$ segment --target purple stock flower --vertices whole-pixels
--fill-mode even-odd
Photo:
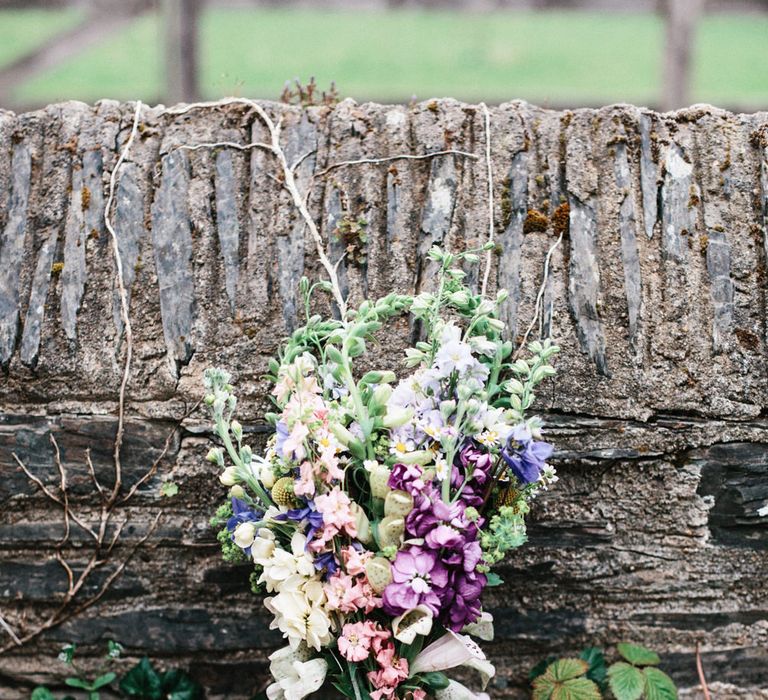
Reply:
[[[412,494],[424,488],[424,483],[422,479],[423,469],[417,465],[395,464],[392,469],[388,481],[388,486],[393,489],[405,491]]]
[[[465,625],[475,621],[480,617],[481,612],[480,597],[487,581],[485,575],[473,572],[468,574],[460,570],[452,572],[450,584],[446,589],[446,595],[443,601],[444,613],[441,620],[446,627],[456,632],[461,631]]]
[[[522,485],[526,485],[538,481],[542,470],[553,451],[553,446],[543,441],[534,440],[528,427],[523,424],[516,427],[502,451],[502,456],[508,466]]]
[[[452,472],[452,487],[457,488],[462,487],[461,500],[468,506],[479,507],[483,503],[485,487],[494,463],[494,456],[488,453],[477,445],[473,439],[465,442],[459,454],[458,465],[454,464]]]
[[[436,552],[413,546],[408,549],[399,551],[392,567],[392,581],[385,589],[383,595],[383,609],[388,615],[397,616],[420,605],[426,605],[436,617],[440,614],[441,600],[440,595],[448,583],[448,572],[438,557]]]

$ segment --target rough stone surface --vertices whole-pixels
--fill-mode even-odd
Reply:
[[[625,105],[557,113],[514,101],[491,110],[497,244],[491,282],[511,291],[505,314],[517,339],[531,321],[545,258],[567,202],[570,228],[551,260],[542,327],[562,344],[558,380],[542,391],[537,405],[548,421],[562,478],[533,508],[530,543],[511,556],[489,600],[497,619],[497,642],[487,646],[500,671],[491,689],[493,698],[520,697],[530,665],[545,655],[632,639],[657,648],[688,697],[697,697],[693,651],[700,642],[708,677],[726,698],[759,698],[768,681],[768,520],[756,511],[768,503],[768,322],[766,311],[768,196],[768,114],[735,115],[704,106],[661,115]],[[52,557],[63,530],[60,509],[45,501],[14,464],[14,452],[47,484],[58,481],[49,434],[57,438],[78,512],[95,519],[98,507],[84,462],[89,448],[98,475],[109,485],[116,402],[126,348],[115,295],[115,260],[102,220],[107,181],[129,132],[133,106],[103,101],[93,108],[72,102],[27,114],[0,113],[0,365],[0,604],[3,617],[16,628],[54,610],[66,578]],[[241,417],[255,446],[263,444],[266,361],[300,319],[296,289],[301,274],[320,275],[314,248],[266,152],[221,149],[179,150],[179,146],[213,141],[260,142],[266,131],[247,107],[234,105],[171,116],[159,107],[144,110],[139,135],[118,180],[114,214],[135,339],[124,456],[126,485],[134,483],[159,454],[175,419],[200,396],[202,370],[213,364],[228,367],[237,379]],[[32,683],[57,677],[55,656],[62,641],[77,641],[86,659],[98,656],[107,637],[121,640],[133,658],[144,653],[190,667],[214,697],[246,698],[266,680],[266,656],[278,641],[248,589],[248,569],[222,563],[208,519],[223,494],[203,457],[210,443],[205,421],[198,413],[175,436],[157,477],[144,485],[121,517],[128,519],[116,553],[124,552],[146,533],[158,509],[164,513],[157,530],[100,604],[25,647],[0,656],[0,698],[26,698]],[[337,161],[454,149],[484,154],[483,113],[474,106],[443,100],[407,107],[343,102],[334,108],[264,105],[282,118],[284,142],[333,257],[341,257],[340,275],[353,300],[430,287],[433,276],[424,255],[433,241],[455,249],[482,244],[487,234],[485,163],[457,155],[324,170]],[[385,332],[372,365],[394,364],[412,329],[397,321]],[[67,557],[81,567],[88,557],[87,537],[75,528]],[[364,222],[365,241],[340,240],[344,219]],[[163,478],[179,484],[178,496],[160,497]],[[545,225],[525,226],[531,209]]]

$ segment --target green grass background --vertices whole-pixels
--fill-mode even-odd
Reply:
[[[623,101],[641,104],[656,104],[660,90],[664,23],[656,15],[579,12],[502,12],[475,14],[442,11],[336,12],[310,10],[210,9],[203,14],[201,30],[201,77],[205,97],[214,98],[230,94],[277,98],[286,79],[315,77],[322,88],[335,80],[342,96],[393,101],[449,96],[467,100],[502,101],[521,97],[540,104],[597,104]],[[161,34],[157,16],[145,15],[117,35],[106,37],[102,44],[19,86],[13,97],[19,105],[41,104],[62,99],[137,98],[154,101],[162,99]],[[746,108],[768,108],[768,15],[709,15],[702,21],[696,41],[693,100]],[[80,19],[76,11],[1,11],[0,16],[0,65]]]

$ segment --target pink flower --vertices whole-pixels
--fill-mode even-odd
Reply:
[[[351,546],[341,548],[342,558],[347,572],[352,575],[356,576],[365,573],[365,562],[372,557],[373,553],[367,550],[359,551]]]
[[[354,580],[351,576],[339,571],[332,575],[324,586],[324,591],[328,601],[327,606],[333,610],[340,610],[348,613],[355,612],[357,608],[353,601],[349,599],[349,591],[356,587]]]
[[[294,491],[296,495],[302,496],[312,496],[315,492],[314,471],[312,465],[309,461],[304,461],[300,467],[300,474],[299,479],[294,482]]]
[[[359,662],[368,658],[371,641],[365,622],[359,622],[354,624],[350,623],[345,624],[342,631],[342,635],[338,641],[338,647],[340,652],[348,661],[355,662]]]
[[[309,433],[307,426],[300,422],[296,422],[291,432],[283,444],[283,456],[289,458],[293,457],[297,460],[302,460],[306,453],[304,445],[304,441]]]
[[[343,531],[351,537],[356,537],[357,533],[355,519],[350,507],[351,503],[349,496],[345,493],[336,485],[329,493],[320,495],[315,498],[315,506],[318,511],[323,514],[323,518],[325,525],[336,529],[337,533]]]

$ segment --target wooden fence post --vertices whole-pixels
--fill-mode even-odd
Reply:
[[[164,43],[165,59],[165,100],[170,104],[185,101],[193,101],[199,98],[198,73],[198,64],[197,27],[200,8],[200,0],[163,0]]]
[[[671,110],[687,106],[690,101],[691,77],[691,57],[696,25],[703,9],[703,0],[665,0],[666,26],[666,39],[663,82],[662,110]]]

